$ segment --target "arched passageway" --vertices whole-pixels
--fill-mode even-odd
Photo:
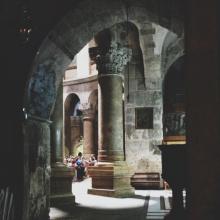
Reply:
[[[184,56],[177,59],[171,66],[166,73],[163,85],[163,131],[164,137],[168,137],[172,141],[172,136],[179,136],[179,140],[185,141],[185,137],[186,133],[185,128],[185,112],[186,112],[185,93],[186,84],[185,77],[185,58]],[[175,140],[178,141],[178,139]]]
[[[79,108],[80,108],[80,101],[79,97],[75,94],[69,94],[66,98],[64,104],[64,132],[65,150],[65,154],[66,156],[71,155],[77,155],[77,152],[81,150],[77,150],[77,147],[79,147],[80,141],[83,134],[82,131],[82,122],[81,117],[82,113]]]

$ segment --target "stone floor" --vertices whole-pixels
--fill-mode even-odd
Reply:
[[[88,178],[81,182],[73,182],[72,192],[75,196],[76,204],[66,209],[58,209],[54,207],[51,207],[50,215],[50,219],[63,220],[69,219],[70,220],[100,220],[98,219],[111,220],[156,220],[163,219],[165,215],[169,212],[171,208],[171,204],[172,192],[169,190],[136,190],[134,198],[115,198],[92,195],[87,194],[87,189],[91,187],[91,180],[92,179]]]
[[[166,215],[170,212],[171,208],[171,204],[172,192],[171,190],[146,190],[148,195],[149,195],[149,201],[147,213],[146,219],[149,220],[155,220],[164,219],[165,215]]]

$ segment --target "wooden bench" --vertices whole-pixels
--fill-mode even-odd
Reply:
[[[160,189],[160,174],[156,172],[136,172],[131,178],[131,185],[136,189]]]

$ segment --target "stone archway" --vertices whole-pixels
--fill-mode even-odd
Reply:
[[[162,78],[164,78],[168,70],[175,61],[179,58],[185,54],[184,41],[184,37],[182,33],[182,36],[179,36],[174,33],[170,31],[166,34],[166,36],[163,43],[162,51],[161,66]]]
[[[165,76],[163,83],[163,133],[164,137],[169,137],[174,136],[177,138],[183,139],[185,142],[185,137],[186,133],[185,128],[185,114],[186,110],[185,95],[186,97],[185,91],[186,87],[185,72],[185,56],[181,56],[170,66]]]
[[[185,85],[185,59],[184,36],[179,36],[174,33],[170,31],[166,35],[163,43],[161,57],[161,68],[163,96],[163,122],[166,124],[169,120],[169,116],[167,120],[164,115],[169,115],[172,117],[181,119],[181,123],[183,123],[183,118],[185,122]],[[173,99],[177,99],[171,96],[177,95],[177,91],[181,90],[181,98],[181,102],[176,100],[172,108],[176,108],[171,110],[170,110],[168,106],[169,100]],[[168,126],[163,124],[163,132],[166,137],[166,133],[166,126]],[[183,129],[184,136],[182,137],[185,141],[185,126]],[[172,79],[175,83],[170,83]],[[181,87],[182,88],[178,88],[178,86]]]
[[[88,128],[88,131],[92,130],[92,131],[89,136],[92,140],[92,143],[90,147],[91,148],[90,153],[90,154],[94,154],[96,157],[97,159],[98,151],[98,90],[96,89],[92,91],[91,92],[88,99],[88,103],[90,107],[91,111],[90,110],[91,114],[89,114],[89,112],[84,116],[87,117],[88,122],[89,121],[91,121],[91,125],[89,130]],[[85,136],[85,132],[87,132],[87,130],[85,127],[84,138]]]
[[[120,1],[101,1],[97,0],[92,2],[90,1],[83,1],[78,9],[72,10],[56,27],[45,39],[36,55],[29,78],[27,85],[24,103],[25,110],[27,114],[27,119],[24,124],[25,138],[24,151],[28,156],[24,157],[27,159],[24,167],[25,173],[29,174],[24,183],[24,205],[25,209],[23,213],[23,219],[43,219],[48,217],[49,207],[50,175],[50,122],[49,120],[53,110],[58,88],[62,80],[63,73],[75,55],[92,37],[96,33],[117,23],[127,20],[126,6]],[[150,1],[146,4],[141,1],[137,4],[129,5],[129,20],[137,24],[142,24],[143,20],[152,21],[156,23],[160,23],[173,29],[178,33],[182,30],[178,25],[172,25],[172,23],[179,23],[172,16],[166,17],[161,10],[157,10],[154,4]],[[170,21],[169,26],[165,21]]]
[[[77,105],[81,104],[80,103],[80,101],[79,97],[75,94],[69,94],[66,98],[64,102],[64,135],[65,155],[76,155],[75,152],[75,146],[79,143],[82,131],[82,125],[81,118],[78,113],[77,111],[78,111]]]
[[[95,0],[97,2],[83,1],[80,9],[73,10],[63,18],[53,31],[52,30],[42,44],[37,54],[31,71],[24,104],[27,112],[32,115],[38,116],[44,118],[49,118],[52,111],[57,89],[62,79],[62,76],[65,70],[78,51],[98,32],[113,25],[114,24],[129,20],[141,29],[142,23],[154,22],[162,25],[170,29],[179,34],[183,32],[183,27],[179,21],[174,19],[171,14],[169,17],[169,25],[165,25],[162,18],[167,19],[165,15],[162,17],[162,11],[155,11],[154,6],[148,3],[146,5],[142,2],[136,5],[130,5],[127,12],[126,5],[121,2],[115,1],[111,3],[107,0],[103,1]],[[127,13],[129,13],[129,18],[127,17]]]

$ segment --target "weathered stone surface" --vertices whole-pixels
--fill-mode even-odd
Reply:
[[[130,101],[138,106],[144,107],[145,106],[150,106],[161,105],[162,101],[162,92],[160,91],[138,91],[134,92],[131,92],[130,95]]]
[[[54,121],[52,121],[51,130],[51,162],[54,163],[58,162],[62,163],[63,161],[63,106],[59,103],[63,103],[63,87],[64,86],[60,85],[57,92],[57,96],[52,115],[51,119]]]
[[[100,162],[109,161],[107,162],[113,161],[124,160],[123,145],[124,140],[123,139],[123,112],[122,89],[122,77],[117,74],[105,74],[98,77],[99,85],[99,91],[98,89],[100,99],[98,103],[98,108],[100,116],[99,125],[100,126],[99,133],[99,149],[98,156]],[[103,155],[100,153],[103,152]]]
[[[30,119],[29,119],[24,123],[24,128],[26,136],[25,143],[26,149],[29,154],[26,158],[28,163],[25,163],[25,167],[27,174],[25,177],[25,182],[27,182],[30,187],[25,189],[25,195],[26,201],[23,203],[26,204],[26,215],[30,219],[45,219],[48,217],[49,209],[50,177],[50,133],[49,124],[46,122],[42,122]]]
[[[146,76],[148,77],[155,78],[160,78],[161,76],[161,63],[160,61],[158,62],[158,61],[154,59],[156,58],[152,59],[151,60],[148,67],[148,72],[146,72]]]
[[[37,113],[38,115],[44,108],[43,114],[39,115],[41,116],[48,116],[49,113],[53,104],[53,102],[56,96],[56,92],[55,87],[56,76],[54,72],[50,71],[48,66],[42,64],[38,66],[37,73],[38,71],[38,77],[32,79],[31,88],[31,95],[33,96],[32,105],[30,111],[33,114]],[[33,107],[36,110],[32,110]],[[51,66],[52,64],[54,62],[51,62]]]
[[[129,114],[130,115],[134,115],[135,111],[135,108],[128,107],[127,109],[126,107],[126,111],[125,109],[127,116]]]
[[[140,34],[145,35],[151,34],[155,34],[155,29],[154,29],[150,27],[149,29],[140,29]]]
[[[149,142],[150,143],[149,147],[149,151],[153,153],[154,154],[161,155],[161,151],[159,150],[158,145],[162,144],[161,143],[161,140],[156,140],[156,139]]]
[[[126,124],[126,133],[129,138],[130,138],[132,134],[133,134],[135,130],[135,126],[131,124]]]
[[[184,55],[184,38],[183,36],[179,37],[175,34],[171,32],[168,32],[164,40],[163,48],[161,58],[161,64],[162,62],[161,69],[162,76],[164,79],[164,77],[167,72],[167,71],[172,64],[173,63],[180,57]]]
[[[148,158],[146,157],[147,156],[143,157],[138,160],[137,169],[140,173],[141,172],[147,170],[148,170],[149,166],[150,168],[150,163]]]
[[[97,166],[92,166],[88,168],[88,172],[89,174],[92,178],[92,188],[88,190],[89,195],[90,194],[106,196],[119,197],[128,197],[134,195],[134,188],[130,186],[130,181],[131,173],[129,168],[126,162],[124,161],[116,161],[118,162],[110,163],[98,163]]]
[[[136,81],[134,80],[129,80],[129,86],[128,88],[128,84],[125,89],[127,92],[129,88],[129,92],[136,91],[137,90],[136,85]]]
[[[149,129],[148,132],[149,138],[161,138],[162,140],[162,134],[163,136],[162,129]]]
[[[71,61],[67,55],[62,51],[51,41],[47,40],[47,44],[48,50],[41,49],[39,52],[40,55],[37,56],[35,62],[32,75],[30,79],[25,105],[26,109],[30,114],[47,119],[50,117],[57,93],[58,86],[60,85],[62,77],[61,73],[63,73],[66,67]]]
[[[99,72],[99,74],[122,74],[122,73],[124,70],[125,66],[131,58],[132,54],[132,52],[129,48],[121,46],[115,42],[112,42],[110,48],[106,53],[102,52],[98,55],[96,60],[97,68]]]
[[[125,102],[125,138],[126,158],[133,172],[161,172],[160,162],[161,164],[160,153],[156,147],[156,143],[160,142],[157,140],[162,140],[162,84],[160,66],[160,57],[154,55],[154,51],[151,46],[153,41],[152,32],[147,32],[150,29],[153,30],[151,24],[146,24],[146,31],[141,25],[142,31],[139,37],[143,45],[147,46],[142,50],[145,67],[143,70],[143,63],[139,61],[140,59],[138,50],[134,50],[136,55],[132,57],[132,68],[130,68],[129,76],[133,76],[129,78],[130,85],[131,81],[136,83],[136,91],[129,89],[129,102]],[[154,129],[135,129],[135,107],[153,107],[153,121]],[[128,79],[126,75],[125,80],[125,87]],[[149,34],[146,38],[146,33]],[[126,93],[128,92],[125,88]],[[160,33],[158,32],[154,34]]]
[[[142,138],[144,139],[148,139],[149,138],[148,131],[149,130],[144,130],[142,134]]]
[[[137,90],[146,90],[146,88],[145,83],[143,79],[137,79],[136,84],[137,82]]]
[[[162,84],[162,82],[161,78],[154,78],[156,77],[152,78],[149,77],[145,78],[145,82],[146,88],[148,90],[161,90]]]
[[[160,106],[155,106],[157,107],[154,107],[153,111],[154,117],[154,121],[159,121],[162,125],[162,106],[158,107]],[[156,125],[155,123],[155,125],[154,128]]]

